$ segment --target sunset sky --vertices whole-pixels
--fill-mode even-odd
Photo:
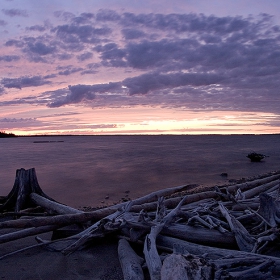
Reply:
[[[0,0],[0,130],[20,135],[51,134],[193,134],[280,133],[280,0],[274,0],[98,0]]]

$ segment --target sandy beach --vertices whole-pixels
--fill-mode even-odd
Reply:
[[[52,252],[40,247],[27,250],[23,252],[12,255],[0,260],[0,279],[15,280],[37,280],[41,279],[45,280],[56,279],[67,279],[72,280],[81,279],[87,279],[114,280],[123,279],[122,273],[117,253],[117,243],[110,239],[95,241],[89,248],[79,250],[65,257],[61,252]],[[0,244],[1,255],[32,245],[37,244],[33,237],[30,237],[15,241],[4,244]],[[50,234],[43,234],[39,236],[46,239],[50,238]]]

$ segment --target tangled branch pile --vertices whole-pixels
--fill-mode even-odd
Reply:
[[[0,199],[0,205],[1,217],[0,228],[12,228],[13,232],[0,235],[0,243],[8,242],[17,239],[50,231],[59,232],[66,226],[75,225],[79,230],[63,238],[50,240],[46,240],[36,237],[38,244],[33,246],[42,246],[50,250],[55,250],[67,255],[90,244],[90,240],[112,234],[118,238],[118,255],[125,279],[145,279],[143,271],[148,271],[150,279],[280,279],[280,252],[279,248],[280,214],[279,187],[280,172],[274,172],[266,176],[234,185],[215,187],[207,190],[194,193],[189,193],[190,186],[183,186],[161,190],[131,201],[108,207],[87,212],[81,211],[59,203],[50,198],[41,190],[36,177],[35,169],[19,169],[16,173],[15,183],[10,193]],[[133,244],[143,247],[141,256],[133,250]]]

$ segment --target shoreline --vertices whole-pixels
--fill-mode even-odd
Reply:
[[[103,239],[97,239],[93,241],[89,247],[76,251],[71,254],[66,256],[58,252],[52,252],[43,247],[36,247],[16,254],[0,260],[1,279],[7,279],[11,280],[24,279],[33,280],[42,279],[46,280],[51,279],[85,279],[116,280],[123,279],[121,267],[118,257],[117,248],[117,243],[114,236]],[[30,236],[22,239],[0,244],[1,255],[11,252],[30,245],[34,244],[34,237]],[[181,197],[187,194],[193,194],[213,189],[216,186],[201,186],[193,185],[188,189],[168,197]],[[280,170],[265,173],[252,177],[236,179],[236,181],[226,185],[231,186],[242,183],[264,178],[270,176],[280,174]],[[47,240],[51,239],[52,233],[45,233],[40,235],[40,237]],[[9,229],[1,229],[0,232],[2,234],[9,232]],[[86,211],[91,211],[96,209],[86,209]]]
[[[206,191],[213,190],[217,187],[219,188],[232,186],[238,184],[240,184],[251,181],[264,178],[270,176],[280,174],[280,170],[275,170],[273,171],[272,171],[257,175],[256,176],[244,177],[237,179],[232,179],[226,183],[222,184],[205,185],[193,184],[187,184],[188,188],[190,189],[186,190],[179,192],[169,197],[175,197],[193,194],[200,192]],[[105,205],[105,204],[101,203],[101,205],[97,206],[85,206],[87,205],[76,207],[76,209],[87,212],[105,208],[117,205],[128,201],[132,201],[133,199],[128,195],[124,197],[124,198],[114,202]]]

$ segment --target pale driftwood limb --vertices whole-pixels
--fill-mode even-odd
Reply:
[[[266,261],[252,268],[245,270],[246,271],[229,272],[229,274],[232,278],[231,279],[241,280],[254,279],[266,280],[270,278],[272,273],[270,272],[272,271],[264,272],[260,271],[263,270],[273,265],[273,261],[269,260],[266,260]]]
[[[231,258],[223,258],[211,261],[215,264],[217,270],[218,269],[227,269],[239,267],[246,266],[246,267],[258,264],[263,262],[263,259],[262,259],[258,257],[248,257],[244,258],[236,257]]]
[[[239,189],[238,189],[236,193],[235,198],[236,201],[243,200],[245,199],[245,196],[243,192]]]
[[[260,207],[258,211],[258,214],[262,216],[267,223],[272,227],[276,227],[279,223],[280,225],[280,202],[278,201],[277,201],[267,194],[265,193],[263,193],[259,195],[260,201]]]
[[[188,196],[185,196],[178,204],[174,209],[173,209],[164,217],[163,218],[161,222],[161,225],[166,226],[171,223],[178,214],[179,213],[182,206],[188,198]]]
[[[191,184],[192,185],[185,185],[169,188],[159,190],[151,193],[139,198],[134,199],[133,202],[134,207],[133,205],[132,211],[140,212],[142,209],[147,210],[151,210],[148,206],[152,207],[152,210],[155,210],[157,207],[157,202],[160,197],[164,197],[169,196],[175,193],[185,191],[183,190],[187,190],[190,188],[199,185],[195,185]],[[109,207],[110,208],[116,209],[125,205],[125,203],[122,203]],[[146,209],[145,204],[148,204]]]
[[[159,197],[164,197],[169,196],[177,192],[181,192],[195,186],[199,186],[198,185],[194,185],[192,184],[190,185],[185,185],[169,188],[167,188],[157,191],[151,193],[142,197],[138,198],[134,200],[134,205],[137,205],[149,202],[156,201],[157,201]]]
[[[164,197],[160,197],[158,200],[158,204],[156,212],[156,215],[155,222],[159,222],[163,219],[166,214],[166,208],[164,204]]]
[[[209,215],[208,214],[205,218],[205,221],[211,225],[213,229],[214,228],[219,230],[219,232],[224,233],[228,232],[227,228],[228,226],[227,224],[220,220],[216,218]]]
[[[162,234],[174,237],[191,242],[202,244],[207,244],[213,246],[228,248],[235,248],[237,247],[235,238],[233,233],[227,231],[227,232],[222,233],[218,230],[214,229],[206,229],[208,228],[190,226],[185,224],[173,223],[163,227],[161,232]],[[149,230],[149,229],[156,224],[152,222],[148,223],[147,222],[143,223],[135,221],[126,221],[126,225],[123,225],[123,229],[131,229],[140,230],[144,232]],[[127,230],[124,233],[126,236],[128,231]]]
[[[198,215],[196,215],[189,219],[188,224],[188,225],[192,225],[196,223],[197,222],[202,225],[206,227],[206,228],[213,229],[214,227],[212,223],[209,223],[205,221]]]
[[[74,208],[61,204],[50,200],[39,195],[35,193],[32,193],[31,192],[30,197],[33,202],[49,211],[58,213],[59,214],[76,214],[83,213],[83,211],[78,210]]]
[[[264,192],[266,193],[273,197],[277,200],[279,199],[280,183],[277,184],[279,185],[274,185],[276,186],[272,187],[266,191]]]
[[[61,226],[53,225],[48,225],[46,226],[38,227],[34,228],[30,228],[21,230],[14,232],[3,234],[0,237],[0,243],[4,243],[19,239],[34,235],[36,235],[40,233],[43,233],[52,231],[60,227]]]
[[[142,264],[144,260],[137,255],[126,240],[124,239],[120,239],[118,245],[118,254],[119,260],[121,265],[124,278],[124,280],[144,280],[144,276],[143,271],[141,265]]]
[[[106,223],[114,220],[130,210],[133,204],[133,201],[129,202],[127,202],[125,206],[114,213],[102,219],[80,233],[77,234],[72,237],[77,239],[77,241],[63,249],[62,252],[64,254],[69,254],[73,252],[78,249],[78,248],[84,244],[93,237],[94,237],[96,231],[101,227],[102,227],[104,222]]]
[[[161,231],[162,227],[160,226],[153,226],[150,233],[146,236],[144,244],[144,252],[145,258],[149,272],[151,279],[152,280],[160,280],[161,274],[160,276],[161,271],[162,263],[157,251],[156,243],[156,239],[159,232]]]
[[[234,196],[226,189],[226,193],[223,193],[219,187],[215,186],[215,191],[219,196],[220,197],[224,200],[227,201],[232,201],[236,203],[236,200]]]
[[[263,192],[265,192],[270,189],[275,187],[279,186],[279,180],[275,180],[277,181],[268,182],[270,183],[263,184],[257,187],[251,189],[244,192],[243,193],[246,199],[253,198],[253,197],[258,195]]]
[[[245,259],[249,257],[257,258],[263,261],[268,260],[272,260],[275,265],[275,270],[280,274],[280,258],[272,256],[262,255],[257,254],[243,251],[233,250],[218,248],[202,245],[196,244],[191,242],[185,241],[175,238],[159,235],[157,238],[157,245],[161,248],[167,248],[172,251],[175,245],[180,246],[181,250],[185,250],[186,253],[188,253],[199,256],[207,256],[207,259],[218,260],[216,259],[233,257],[238,258],[243,258]]]
[[[217,198],[218,196],[217,192],[211,191],[205,191],[205,192],[186,195],[186,197],[184,201],[184,204],[188,204],[193,202],[197,202],[204,199]],[[132,211],[139,212],[144,209],[144,210],[149,211],[154,211],[157,207],[157,202],[152,202],[150,203],[144,203],[140,205],[134,205],[131,210]],[[174,198],[170,198],[165,200],[165,206],[170,209],[171,209],[175,208],[182,199],[181,197],[176,197]]]
[[[0,222],[0,229],[5,228],[18,228],[35,227],[53,224],[60,225],[77,224],[81,223],[85,223],[89,221],[97,221],[103,218],[104,218],[104,214],[108,211],[102,211],[102,209],[91,212],[84,212],[76,214],[69,214],[52,216],[42,217],[38,217],[25,219],[23,218],[15,220],[11,220]],[[111,211],[108,212],[111,213]]]
[[[243,192],[249,189],[257,187],[257,186],[265,184],[272,181],[278,180],[280,178],[280,174],[278,171],[277,174],[260,179],[258,179],[243,183],[224,187],[231,193],[234,194],[237,192],[238,188],[239,189]]]
[[[253,237],[251,237],[247,230],[245,228],[239,221],[229,214],[226,208],[220,203],[219,205],[220,209],[221,212],[228,222],[232,232],[234,233],[236,241],[240,250],[242,251],[251,252],[253,248],[256,241]]]
[[[236,248],[236,243],[233,233],[229,232],[222,233],[217,230],[213,229],[209,229],[201,227],[196,227],[185,225],[177,224],[173,224],[163,228],[162,233],[163,234],[174,237],[191,242],[202,244],[207,244],[213,246],[223,247],[228,248]]]
[[[268,243],[273,241],[277,239],[279,237],[279,233],[273,233],[267,236],[262,236],[258,238],[254,248],[253,248],[252,252],[255,253],[261,254],[263,250],[268,244]]]
[[[258,209],[260,204],[258,203],[260,202],[252,202],[242,201],[240,202],[239,200],[238,204],[234,205],[233,205],[231,210],[234,211],[243,211],[247,209],[252,209],[256,210]]]

